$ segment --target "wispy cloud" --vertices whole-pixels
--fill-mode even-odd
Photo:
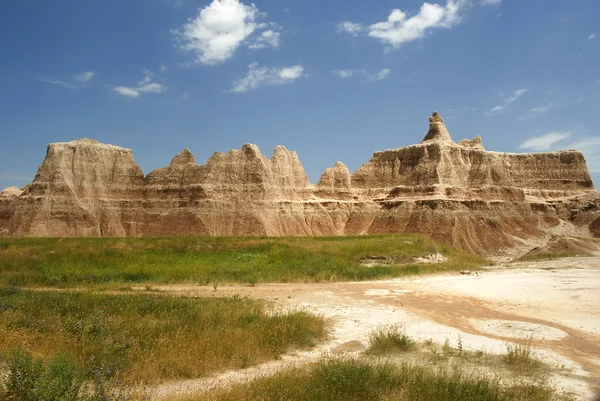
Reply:
[[[520,89],[515,91],[512,95],[505,99],[503,103],[499,105],[493,107],[484,113],[487,115],[493,115],[502,113],[508,109],[509,105],[517,100],[521,97],[528,92],[528,89]]]
[[[540,107],[533,108],[529,110],[529,113],[538,114],[544,114],[548,112],[552,107],[551,103],[549,103],[548,106]]]
[[[95,72],[87,71],[89,72],[83,72],[75,76],[75,81],[79,82],[83,84],[87,83],[88,82],[94,78],[95,74]]]
[[[348,79],[353,77],[357,72],[361,73],[365,71],[359,70],[353,70],[344,69],[340,70],[336,70],[332,73],[342,79]]]
[[[383,80],[389,77],[391,73],[391,71],[389,68],[385,68],[376,73],[371,75],[369,78],[369,80],[374,81],[378,81]]]
[[[555,144],[564,140],[572,136],[572,132],[568,131],[563,132],[551,132],[546,134],[531,138],[521,143],[519,147],[522,149],[530,149],[536,151],[549,151]]]
[[[262,49],[270,47],[273,48],[278,48],[280,45],[280,39],[281,33],[270,29],[269,30],[263,31],[257,38],[254,43],[251,44],[247,47],[250,49]]]
[[[259,87],[265,85],[281,85],[291,83],[304,76],[304,69],[301,65],[297,65],[279,68],[260,67],[258,63],[254,62],[249,65],[247,73],[245,77],[233,83],[231,91],[234,92],[245,92]]]
[[[500,5],[502,2],[502,0],[482,0],[482,4],[487,5]]]
[[[41,82],[57,85],[69,89],[78,89],[87,86],[87,83],[93,79],[95,75],[95,72],[90,71],[86,72],[82,72],[73,76],[71,80],[66,81],[57,79],[47,76],[42,76],[37,79]]]
[[[145,74],[143,78],[134,86],[117,86],[112,88],[115,93],[124,97],[131,98],[137,98],[143,94],[154,93],[160,93],[165,91],[166,87],[159,83],[153,82],[153,78],[154,74],[150,71],[146,70],[142,70]]]
[[[388,78],[391,74],[392,70],[388,68],[384,68],[377,72],[372,73],[361,69],[344,69],[332,71],[332,73],[341,79],[349,79],[358,76],[363,76],[368,81],[379,81]]]
[[[260,49],[268,47],[278,47],[280,43],[280,33],[273,30],[277,24],[259,23],[260,19],[266,16],[253,3],[248,5],[238,0],[213,0],[210,4],[201,9],[196,18],[190,20],[180,29],[171,31],[181,42],[180,47],[183,51],[192,53],[195,57],[195,62],[199,64],[214,65],[222,63],[231,58],[239,47],[245,45],[253,49]],[[254,35],[261,30],[260,36]]]
[[[596,38],[596,34],[594,33],[590,33],[592,34],[589,34],[587,38],[588,40],[592,40]]]

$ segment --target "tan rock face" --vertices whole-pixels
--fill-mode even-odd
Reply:
[[[9,198],[16,197],[20,196],[23,191],[19,188],[14,186],[6,188],[0,192],[0,197],[5,198]]]
[[[479,253],[490,252],[517,244],[520,240],[543,235],[561,225],[569,224],[584,235],[600,235],[600,197],[594,188],[583,156],[578,150],[540,154],[507,154],[485,151],[480,138],[453,143],[440,115],[436,113],[430,118],[429,131],[420,144],[379,152],[353,174],[340,161],[325,171],[316,185],[311,185],[296,154],[281,146],[276,147],[270,160],[256,146],[248,144],[224,154],[216,152],[204,165],[198,165],[188,149],[175,156],[168,166],[153,171],[145,176],[135,162],[130,150],[86,139],[49,145],[46,157],[33,182],[23,190],[7,189],[0,196],[0,235],[27,236],[102,236],[251,235],[286,236],[313,235],[350,235],[409,232],[425,233],[447,243]]]

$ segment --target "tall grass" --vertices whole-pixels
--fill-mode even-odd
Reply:
[[[35,292],[0,287],[0,354],[21,347],[37,355],[49,358],[60,353],[73,354],[85,369],[108,371],[115,377],[131,382],[156,382],[168,379],[200,377],[226,368],[242,368],[277,357],[292,347],[308,347],[326,335],[326,323],[324,319],[305,312],[271,313],[263,302],[238,297],[228,298],[177,298],[164,296],[156,297],[145,295],[101,295],[89,293]]]
[[[27,286],[35,285],[54,286],[112,283],[198,283],[203,284],[236,282],[254,285],[264,282],[286,282],[363,280],[420,273],[469,269],[475,269],[486,262],[483,258],[435,243],[423,235],[380,235],[378,236],[310,238],[219,238],[209,237],[181,238],[88,238],[68,239],[0,238],[0,285]],[[418,264],[413,262],[415,257],[426,255],[439,251],[448,258],[447,262],[436,264]],[[361,262],[361,258],[369,256],[390,257],[391,265],[366,267]]]
[[[397,325],[379,327],[369,334],[369,346],[367,350],[368,353],[379,355],[397,352],[406,352],[415,349],[416,345],[415,341],[410,338],[405,332],[403,328]]]
[[[253,401],[268,401],[272,400],[305,401],[321,400],[334,401],[392,400],[401,401],[519,401],[525,400],[548,401],[568,400],[569,398],[555,393],[551,388],[541,385],[503,386],[499,379],[458,370],[436,369],[429,366],[420,366],[403,363],[398,364],[369,362],[358,358],[338,358],[323,360],[308,368],[298,368],[280,372],[271,377],[262,378],[227,389],[213,391],[193,397],[184,398],[188,401],[236,401],[240,400]]]

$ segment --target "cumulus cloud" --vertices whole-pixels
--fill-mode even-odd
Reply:
[[[526,93],[528,92],[528,89],[520,89],[515,91],[512,95],[505,99],[503,103],[492,108],[488,110],[485,114],[488,115],[500,114],[504,112],[509,106],[509,105],[517,100]]]
[[[270,24],[257,22],[264,16],[254,4],[247,5],[238,0],[214,0],[200,11],[197,17],[188,21],[181,29],[172,32],[182,40],[181,49],[194,54],[196,62],[200,64],[213,65],[222,63],[233,56],[236,50],[243,45],[256,49],[271,47],[278,47],[280,43],[280,33],[270,29],[266,29]],[[254,41],[252,35],[263,29],[258,37]]]
[[[421,8],[418,14],[408,17],[406,13],[399,9],[393,9],[386,21],[374,24],[369,27],[369,36],[376,38],[393,47],[396,48],[407,42],[413,41],[421,38],[427,34],[430,30],[437,28],[449,28],[458,23],[460,19],[459,14],[462,2],[449,0],[445,7],[438,4],[424,3]]]
[[[393,9],[388,16],[387,20],[366,26],[363,24],[350,21],[345,21],[336,25],[337,32],[357,36],[364,32],[369,36],[377,39],[388,45],[388,49],[395,49],[408,42],[417,40],[426,36],[434,30],[451,28],[461,22],[463,10],[476,4],[487,5],[500,5],[502,0],[447,0],[444,5],[435,3],[424,2],[416,14],[411,15],[400,9]]]
[[[113,88],[113,91],[122,96],[130,98],[138,98],[140,95],[150,93],[160,93],[165,91],[166,87],[163,85],[152,81],[153,73],[144,69],[145,75],[140,81],[138,81],[136,86],[118,86]]]
[[[376,23],[363,28],[362,24],[349,21],[345,21],[336,25],[338,32],[350,34],[355,36],[364,31],[371,37],[378,39],[392,48],[399,48],[402,44],[422,38],[434,29],[449,28],[460,22],[460,14],[463,9],[470,4],[470,0],[448,0],[444,6],[439,4],[423,3],[418,13],[414,15],[410,16],[405,12],[400,9],[393,9],[385,21]]]
[[[69,89],[78,89],[83,87],[95,76],[95,72],[88,71],[90,72],[84,72],[74,75],[71,80],[65,81],[46,76],[39,77],[38,80],[41,82],[57,85]]]
[[[300,65],[278,68],[260,67],[258,63],[254,62],[249,65],[247,75],[243,78],[234,82],[231,91],[234,92],[244,92],[265,85],[281,85],[290,83],[304,76],[304,68]]]
[[[571,137],[572,134],[569,130],[564,132],[552,132],[539,136],[531,138],[521,143],[520,148],[523,149],[530,149],[536,151],[548,151],[557,143]]]
[[[358,35],[364,28],[362,24],[354,23],[350,21],[345,21],[336,25],[336,29],[338,33],[345,33],[349,34],[353,36],[358,36]]]

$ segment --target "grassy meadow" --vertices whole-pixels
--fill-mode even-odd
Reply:
[[[309,238],[218,238],[210,237],[176,238],[77,238],[70,239],[0,238],[0,285],[23,286],[47,286],[60,287],[117,283],[189,283],[202,284],[227,283],[304,282],[366,280],[415,274],[470,269],[476,269],[485,263],[484,258],[441,245],[421,235],[382,235],[378,236]],[[437,252],[445,256],[448,261],[437,264],[420,264],[415,262],[415,257],[425,256]],[[362,261],[367,256],[386,260],[381,265],[365,266]]]
[[[21,349],[43,360],[49,360],[59,355],[66,355],[76,362],[77,369],[87,373],[100,370],[125,383],[156,383],[164,380],[201,377],[225,369],[238,369],[276,358],[291,349],[310,347],[326,336],[326,322],[323,318],[304,312],[275,313],[263,302],[239,297],[223,298],[182,298],[142,294],[120,295],[98,294],[83,292],[30,291],[0,286],[0,361],[8,361],[15,350]]]

